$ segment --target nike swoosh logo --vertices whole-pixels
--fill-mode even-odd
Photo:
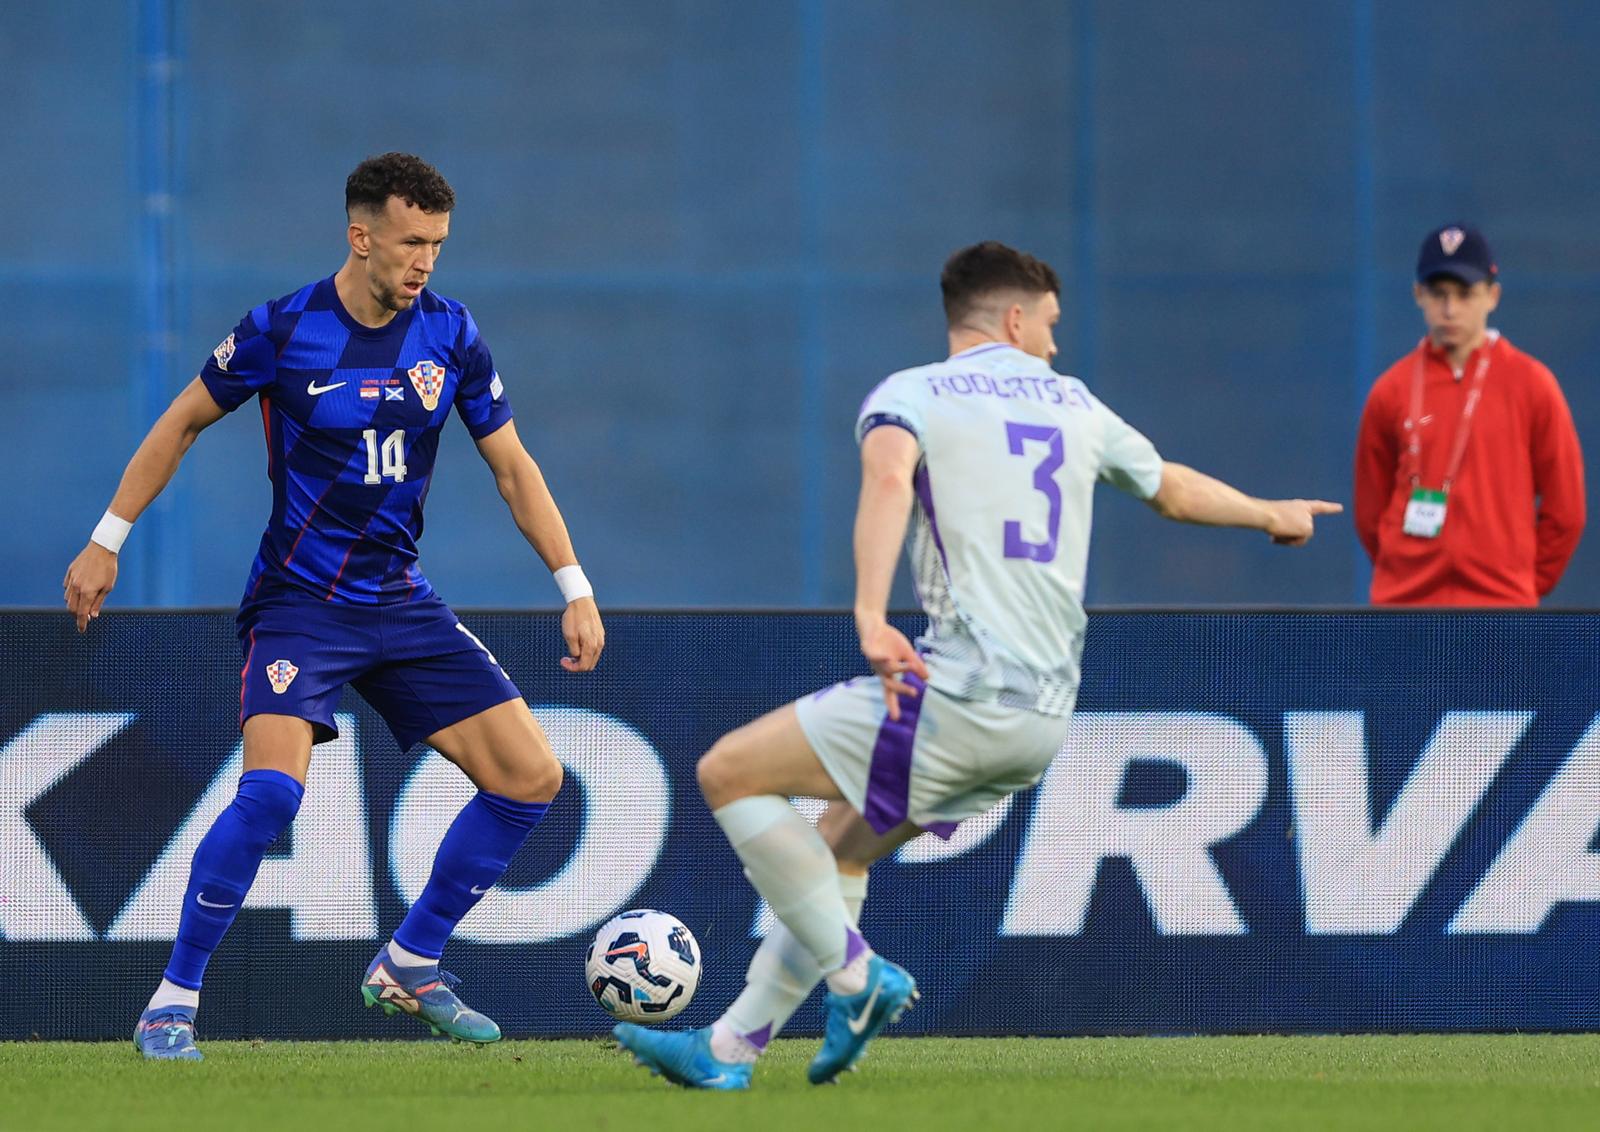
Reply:
[[[710,1086],[723,1083],[726,1079],[726,1074],[719,1074],[715,1076],[705,1079],[700,1083],[704,1086]]]
[[[217,903],[206,900],[202,891],[196,897],[198,903],[206,907],[223,909],[235,907],[233,903]]]
[[[874,988],[860,1014],[854,1019],[847,1020],[848,1029],[855,1035],[859,1035],[867,1028],[873,1008],[881,990],[881,981]]]
[[[316,396],[341,387],[348,383],[343,381],[323,386],[318,386],[314,379],[308,383],[307,390],[308,394]]]
[[[473,885],[470,890],[472,894],[479,895],[487,893],[492,886],[481,888]]]

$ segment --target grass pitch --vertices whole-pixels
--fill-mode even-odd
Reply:
[[[204,1063],[146,1064],[127,1043],[0,1043],[0,1127],[7,1130],[280,1129],[315,1132],[441,1128],[489,1132],[517,1129],[740,1129],[752,1132],[1025,1128],[1348,1129],[1548,1129],[1600,1127],[1600,1035],[1102,1039],[879,1039],[858,1073],[831,1087],[811,1088],[803,1078],[815,1041],[777,1041],[763,1060],[749,1094],[694,1094],[653,1079],[607,1041],[507,1042],[484,1048],[413,1042],[206,1042]]]

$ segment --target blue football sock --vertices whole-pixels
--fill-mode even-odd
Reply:
[[[500,878],[533,827],[542,819],[550,804],[518,801],[480,790],[456,817],[441,842],[429,881],[392,938],[404,949],[437,960],[456,925]]]
[[[303,796],[304,786],[286,773],[265,769],[248,771],[241,775],[235,799],[220,815],[197,847],[183,904],[177,938],[164,977],[180,987],[199,990],[207,962],[234,919],[256,875],[265,850],[292,822]]]

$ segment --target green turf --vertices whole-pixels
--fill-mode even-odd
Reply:
[[[508,1042],[482,1049],[438,1043],[207,1042],[205,1063],[147,1064],[127,1044],[0,1043],[0,1129],[188,1130],[293,1128],[300,1132],[437,1129],[455,1132],[590,1129],[654,1132],[725,1127],[751,1132],[935,1129],[1137,1128],[1244,1129],[1316,1128],[1537,1130],[1600,1127],[1600,1036],[1368,1036],[1364,1037],[1124,1039],[879,1039],[861,1069],[836,1086],[813,1089],[803,1079],[815,1041],[774,1042],[748,1094],[693,1094],[656,1081],[606,1042]]]

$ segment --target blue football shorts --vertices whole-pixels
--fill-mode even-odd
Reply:
[[[255,714],[281,714],[305,719],[313,725],[313,744],[336,739],[335,713],[344,685],[349,684],[382,716],[403,751],[439,730],[522,695],[496,660],[436,594],[420,601],[375,607],[337,604],[290,595],[252,604],[241,611],[237,622],[243,653],[240,724]]]

